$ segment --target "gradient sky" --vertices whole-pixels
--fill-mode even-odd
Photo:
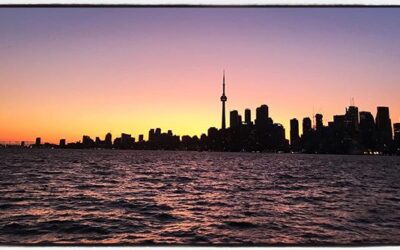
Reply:
[[[324,124],[332,120],[333,114],[343,114],[353,96],[360,111],[371,111],[375,117],[377,105],[389,106],[392,122],[400,122],[400,8],[124,8],[0,8],[0,141],[34,140],[37,135],[45,141],[58,143],[60,138],[66,138],[68,142],[80,140],[83,134],[103,137],[110,130],[115,138],[123,131],[136,136],[143,133],[146,139],[150,128],[172,129],[175,134],[199,135],[212,126],[220,127],[222,70],[226,70],[228,110],[237,109],[243,115],[245,108],[251,108],[254,119],[256,107],[266,103],[275,122],[282,123],[289,135],[289,120],[295,117],[300,119],[318,112],[324,114]]]

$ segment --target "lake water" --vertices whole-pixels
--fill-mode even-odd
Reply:
[[[304,244],[310,245],[355,244],[400,244],[400,157],[311,155],[150,151],[83,150],[1,149],[0,157],[0,244],[137,244],[141,245],[160,244],[208,245],[213,244],[225,245]]]

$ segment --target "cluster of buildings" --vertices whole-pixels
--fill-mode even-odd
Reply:
[[[292,151],[311,153],[353,154],[400,154],[400,123],[393,124],[393,130],[388,107],[377,107],[377,111],[375,119],[371,113],[366,111],[359,112],[358,107],[354,106],[349,106],[343,115],[335,115],[332,120],[326,127],[323,123],[323,114],[315,114],[315,127],[313,130],[310,118],[304,118],[302,122],[303,131],[301,137],[299,135],[299,123],[297,119],[290,120],[290,145]]]
[[[137,140],[129,134],[123,133],[113,140],[111,133],[106,134],[104,140],[98,137],[94,140],[85,134],[80,142],[66,143],[66,139],[61,139],[58,145],[46,143],[41,144],[41,138],[37,138],[33,147],[88,148],[158,150],[192,150],[246,152],[289,152],[312,153],[347,154],[400,154],[400,123],[396,123],[392,126],[388,107],[377,107],[376,118],[369,112],[364,111],[360,112],[357,107],[353,105],[347,108],[344,115],[335,115],[332,121],[324,126],[322,114],[317,114],[313,117],[314,123],[309,116],[302,119],[302,132],[300,136],[299,121],[295,118],[290,121],[290,141],[285,138],[285,129],[281,124],[275,123],[269,115],[269,107],[265,104],[258,107],[255,113],[255,117],[253,121],[250,109],[244,109],[244,120],[237,110],[230,111],[229,116],[230,127],[226,127],[226,115],[225,106],[227,99],[225,92],[225,74],[224,74],[221,100],[222,106],[222,120],[220,129],[213,127],[209,128],[206,134],[199,136],[178,136],[173,134],[171,130],[163,133],[160,128],[150,129],[146,142],[142,133]]]

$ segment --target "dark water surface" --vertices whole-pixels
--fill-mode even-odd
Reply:
[[[3,149],[0,154],[0,244],[52,244],[56,243],[81,244],[85,243],[148,244],[236,244],[240,245],[263,244],[400,244],[400,157],[343,156],[233,153],[137,151],[97,150],[39,150]]]

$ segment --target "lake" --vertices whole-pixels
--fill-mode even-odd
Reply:
[[[330,245],[400,244],[400,157],[380,156],[355,156],[242,153],[151,151],[17,149],[1,149],[0,157],[0,244],[63,244],[204,245],[269,245],[273,244]]]

